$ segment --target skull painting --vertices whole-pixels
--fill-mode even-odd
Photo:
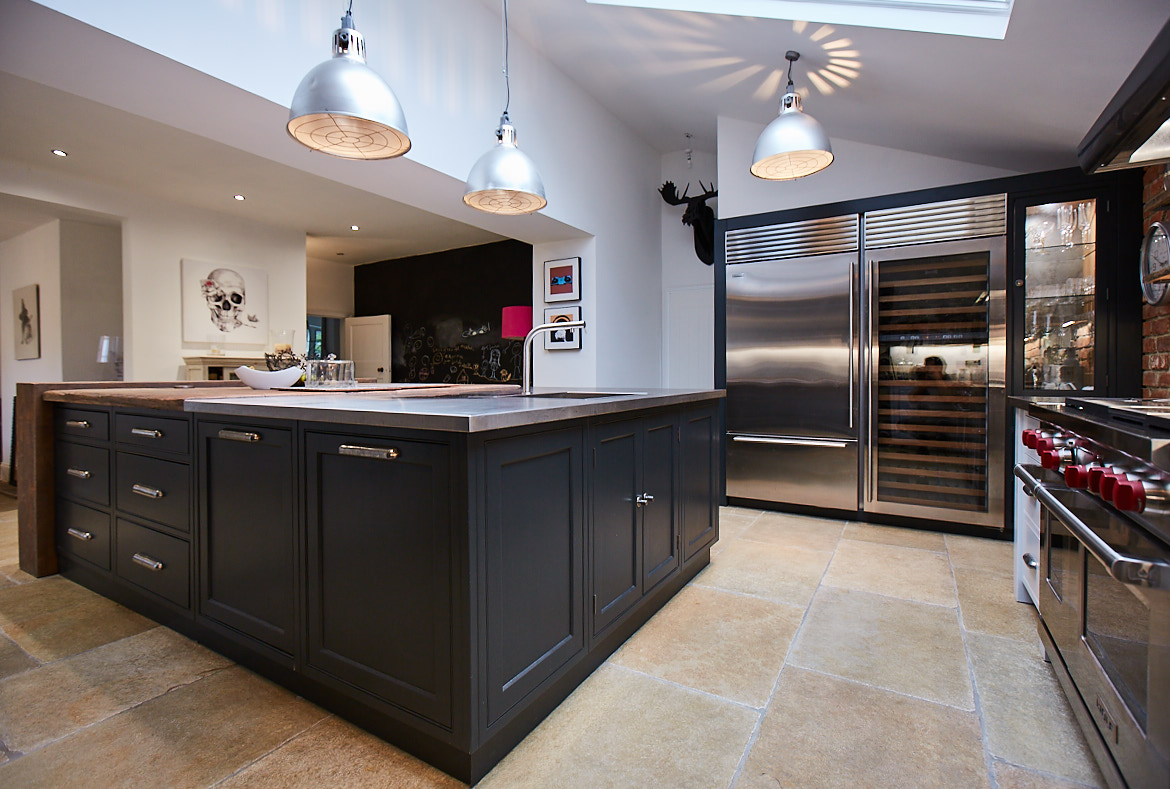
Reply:
[[[220,331],[229,332],[244,326],[255,326],[257,322],[256,316],[247,315],[244,311],[246,303],[245,284],[243,277],[235,271],[227,268],[217,268],[210,272],[202,281],[202,292],[206,300],[212,322]]]

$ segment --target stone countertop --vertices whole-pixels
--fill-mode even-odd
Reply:
[[[198,413],[242,417],[260,417],[370,426],[463,432],[470,433],[548,423],[657,407],[717,400],[725,396],[724,390],[655,389],[619,388],[609,390],[573,389],[571,393],[545,388],[536,389],[532,396],[467,393],[466,389],[427,397],[404,397],[399,391],[376,391],[333,393],[270,393],[264,398],[225,396],[221,390],[211,398],[187,399],[184,410]]]

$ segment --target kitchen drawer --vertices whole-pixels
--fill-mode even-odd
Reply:
[[[190,450],[189,445],[190,421],[181,417],[165,417],[115,413],[115,440],[120,444],[131,445],[152,451],[188,454]]]
[[[116,452],[116,465],[115,503],[119,511],[163,524],[183,532],[190,532],[190,509],[191,468],[188,464],[124,452]]]
[[[59,441],[54,446],[55,481],[57,494],[86,500],[108,507],[110,495],[109,450],[103,447]]]
[[[106,512],[101,511],[73,502],[58,498],[56,502],[56,544],[62,552],[90,563],[105,570],[110,570],[110,515]]]
[[[104,411],[94,411],[82,409],[57,407],[54,414],[55,434],[57,438],[76,438],[97,441],[106,441],[109,437],[109,414]]]
[[[1040,543],[1039,530],[1037,526],[1017,524],[1017,530],[1015,542],[1015,570],[1017,601],[1037,605],[1039,586],[1039,569]],[[1030,566],[1029,562],[1036,563],[1035,567]]]
[[[190,609],[190,548],[188,542],[118,518],[115,560],[115,573],[121,578],[186,609]]]

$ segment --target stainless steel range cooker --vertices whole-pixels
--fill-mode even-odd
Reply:
[[[1040,504],[1040,638],[1102,771],[1111,787],[1170,788],[1170,401],[1068,399],[1064,407],[1033,404],[1028,412],[1040,420],[1040,429],[1024,431],[1024,444],[1039,451],[1041,466],[1016,465],[1015,474]]]

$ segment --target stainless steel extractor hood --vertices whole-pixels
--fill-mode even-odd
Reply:
[[[1078,146],[1078,160],[1084,172],[1098,172],[1170,162],[1170,22],[1167,22],[1107,107]]]

